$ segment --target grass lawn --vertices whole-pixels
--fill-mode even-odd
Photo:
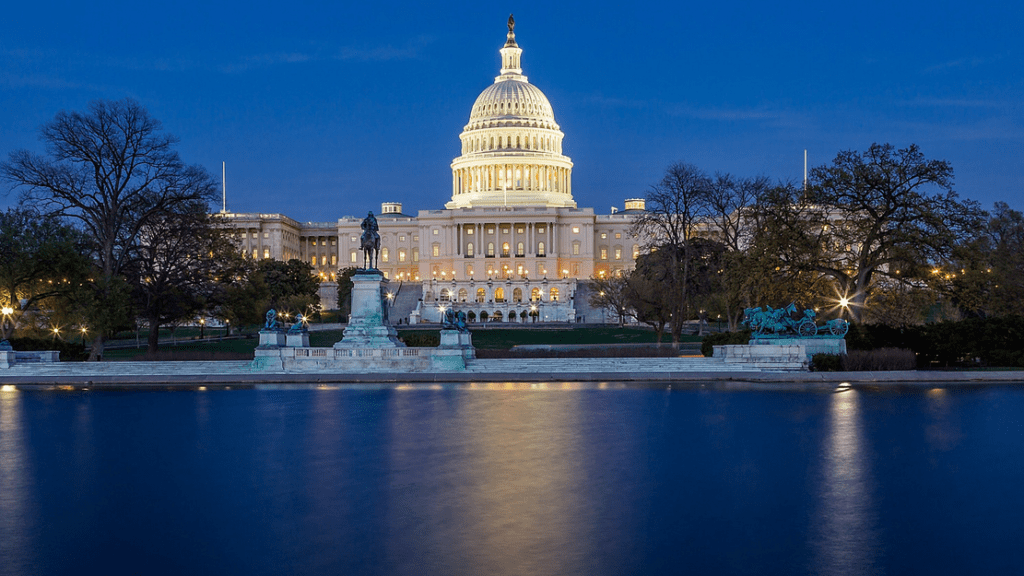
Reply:
[[[537,344],[626,344],[655,342],[654,331],[631,327],[622,328],[606,327],[553,329],[549,327],[539,329],[521,328],[511,329],[491,328],[472,331],[474,344],[477,348],[490,349],[508,349],[516,345]],[[245,355],[251,358],[259,338],[195,341],[180,342],[177,346],[160,345],[160,359],[213,359],[209,356]],[[310,345],[316,347],[328,347],[341,340],[344,333],[340,330],[310,332]],[[124,360],[141,359],[146,351],[144,338],[141,347],[105,351],[104,358],[110,360]],[[438,334],[438,330],[399,330],[399,336],[411,340],[417,335]],[[684,336],[683,341],[701,341],[697,336]]]

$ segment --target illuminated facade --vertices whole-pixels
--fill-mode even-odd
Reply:
[[[404,215],[400,203],[383,203],[379,216],[381,251],[378,267],[388,279],[419,284],[422,298],[408,320],[438,322],[443,308],[450,306],[466,311],[472,321],[564,322],[577,320],[574,300],[579,280],[622,273],[632,268],[641,243],[629,235],[633,214],[643,209],[643,200],[627,200],[624,211],[597,216],[591,208],[578,208],[572,196],[572,161],[562,154],[562,134],[546,96],[522,74],[521,55],[510,20],[506,43],[501,49],[501,73],[477,98],[461,135],[461,155],[452,161],[452,193],[443,210],[420,210],[416,216]],[[236,231],[241,248],[254,258],[299,259],[312,263],[324,282],[320,297],[326,308],[334,307],[334,275],[339,268],[362,265],[359,243],[361,217],[342,217],[335,222],[301,223],[277,214],[223,214]]]

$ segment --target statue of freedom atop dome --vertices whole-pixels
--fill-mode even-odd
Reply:
[[[364,252],[364,268],[368,270],[375,270],[379,258],[380,246],[380,239],[378,223],[372,211],[369,211],[367,217],[362,221],[361,226],[362,231],[361,240],[361,248]]]

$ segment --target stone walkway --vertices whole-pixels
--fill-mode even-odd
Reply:
[[[334,373],[252,372],[249,361],[135,362],[24,364],[0,371],[0,385],[94,388],[110,387],[247,386],[266,384],[528,382],[729,382],[770,384],[773,388],[787,384],[799,386],[856,384],[865,385],[875,383],[933,385],[937,383],[1024,383],[1024,371],[978,372],[934,372],[930,371],[823,373],[765,371],[726,363],[720,358],[675,358],[509,359],[477,359],[469,362],[466,371],[405,373],[369,372]]]

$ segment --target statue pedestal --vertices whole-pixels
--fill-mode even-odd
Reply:
[[[279,330],[267,330],[265,329],[260,331],[259,336],[259,348],[276,347],[282,347],[286,345],[286,337],[284,332]]]
[[[384,301],[383,290],[388,281],[383,278],[383,274],[376,270],[359,270],[352,277],[353,284],[351,313],[348,325],[344,331],[342,340],[334,345],[335,349],[358,348],[393,348],[406,346],[398,339],[396,330],[391,326],[387,316],[387,308]]]
[[[460,332],[457,330],[447,330],[443,329],[440,333],[440,341],[439,350],[445,350],[456,349],[461,351],[462,355],[465,359],[471,359],[475,358],[475,349],[472,344],[471,332]]]
[[[286,335],[286,345],[289,347],[309,347],[309,334],[307,331],[297,332],[289,332]]]

